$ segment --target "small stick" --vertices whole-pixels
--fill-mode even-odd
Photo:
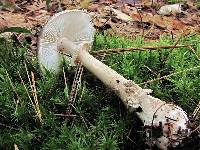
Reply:
[[[144,24],[143,19],[141,13],[138,9],[139,8],[135,7],[140,17],[140,22],[142,26],[142,37],[144,37]]]

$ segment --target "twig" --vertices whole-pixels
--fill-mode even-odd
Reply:
[[[184,31],[176,41],[174,44],[174,46],[177,46],[180,41],[182,38],[183,37],[185,37],[190,34],[190,32],[186,32],[185,34]],[[171,49],[170,50],[168,56],[165,58],[163,62],[166,63],[167,61],[167,57],[169,57],[174,49],[174,47]],[[189,46],[189,45],[188,44],[188,46]]]
[[[67,80],[66,75],[64,70],[64,66],[63,68],[63,72],[64,80],[65,88],[67,85]]]
[[[30,78],[27,67],[26,63],[24,63],[25,65],[25,67],[27,75],[29,82],[32,93],[33,91],[33,90]]]
[[[139,48],[134,47],[128,48],[120,48],[110,49],[95,51],[91,52],[91,54],[99,56],[99,55],[106,54],[120,53],[123,52],[139,51],[143,51],[158,50],[164,49],[179,48],[187,47],[190,45],[175,45],[177,46],[171,45],[167,45],[169,46],[146,46]]]
[[[177,72],[164,76],[162,76],[162,77],[151,80],[138,84],[138,85],[142,85],[145,84],[150,83],[161,80],[162,79],[168,78],[175,75],[185,72],[191,71],[197,69],[199,69],[200,67],[200,66],[198,66],[191,68],[187,69]]]

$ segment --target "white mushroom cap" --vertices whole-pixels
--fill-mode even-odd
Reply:
[[[82,43],[83,41],[89,43],[91,46],[93,41],[94,31],[95,31],[92,25],[90,16],[85,12],[80,10],[67,10],[56,14],[52,17],[51,17],[47,23],[43,28],[43,30],[40,36],[39,35],[38,46],[38,58],[40,65],[50,71],[54,71],[55,73],[59,72],[61,63],[62,61],[62,56],[59,52],[57,47],[58,45],[58,41],[65,37],[67,38],[75,44],[78,45]],[[66,58],[64,59],[69,61],[69,57],[64,57]]]

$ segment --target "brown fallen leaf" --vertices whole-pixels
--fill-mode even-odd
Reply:
[[[27,10],[30,11],[36,11],[42,9],[46,7],[46,4],[44,3],[39,3],[39,4],[35,2],[34,4],[33,2],[33,4],[26,7]]]
[[[91,4],[88,8],[89,11],[96,12],[99,6],[99,4]]]
[[[168,18],[167,16],[153,15],[149,13],[145,13],[147,14],[130,14],[131,17],[133,21],[141,21],[142,19],[142,22],[148,22],[157,26],[163,29],[170,29],[181,30],[181,31],[186,29],[187,27],[184,23],[170,16]]]
[[[4,12],[0,14],[0,27],[1,27],[0,29],[4,28],[6,24],[6,27],[22,27],[30,29],[32,27],[31,23],[26,20],[24,16],[25,15],[23,15],[19,13],[18,14],[14,13],[12,13]]]
[[[91,4],[91,0],[81,0],[80,3],[81,8],[88,9],[89,8]]]
[[[114,13],[118,19],[128,22],[128,21],[132,21],[132,18],[128,15],[124,13],[119,10],[112,8],[111,9]]]

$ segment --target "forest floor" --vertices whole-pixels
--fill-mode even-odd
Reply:
[[[132,80],[144,88],[149,88],[153,90],[153,96],[165,101],[179,105],[191,116],[190,123],[194,132],[191,136],[186,139],[180,147],[171,149],[192,149],[196,150],[200,148],[200,125],[199,111],[200,83],[200,2],[191,0],[185,1],[177,1],[171,0],[165,1],[115,0],[92,0],[71,1],[65,0],[60,1],[52,0],[29,0],[25,1],[15,0],[2,0],[0,3],[0,117],[0,149],[68,149],[72,150],[83,149],[156,149],[158,148],[149,146],[142,124],[135,114],[128,113],[119,98],[90,73],[84,69],[77,91],[77,96],[74,104],[72,113],[68,117],[66,110],[69,96],[74,78],[75,72],[73,67],[64,66],[63,71],[58,77],[50,72],[44,75],[40,70],[36,57],[37,45],[37,39],[43,27],[50,17],[59,11],[73,9],[86,9],[88,13],[92,16],[92,20],[97,32],[95,36],[92,50],[92,54],[128,79]],[[161,11],[161,7],[174,3],[180,3],[178,9],[171,11],[165,8]],[[126,52],[122,51],[118,51],[118,48],[136,48],[138,50]],[[155,50],[151,51],[149,47]],[[198,109],[197,113],[193,112]]]

